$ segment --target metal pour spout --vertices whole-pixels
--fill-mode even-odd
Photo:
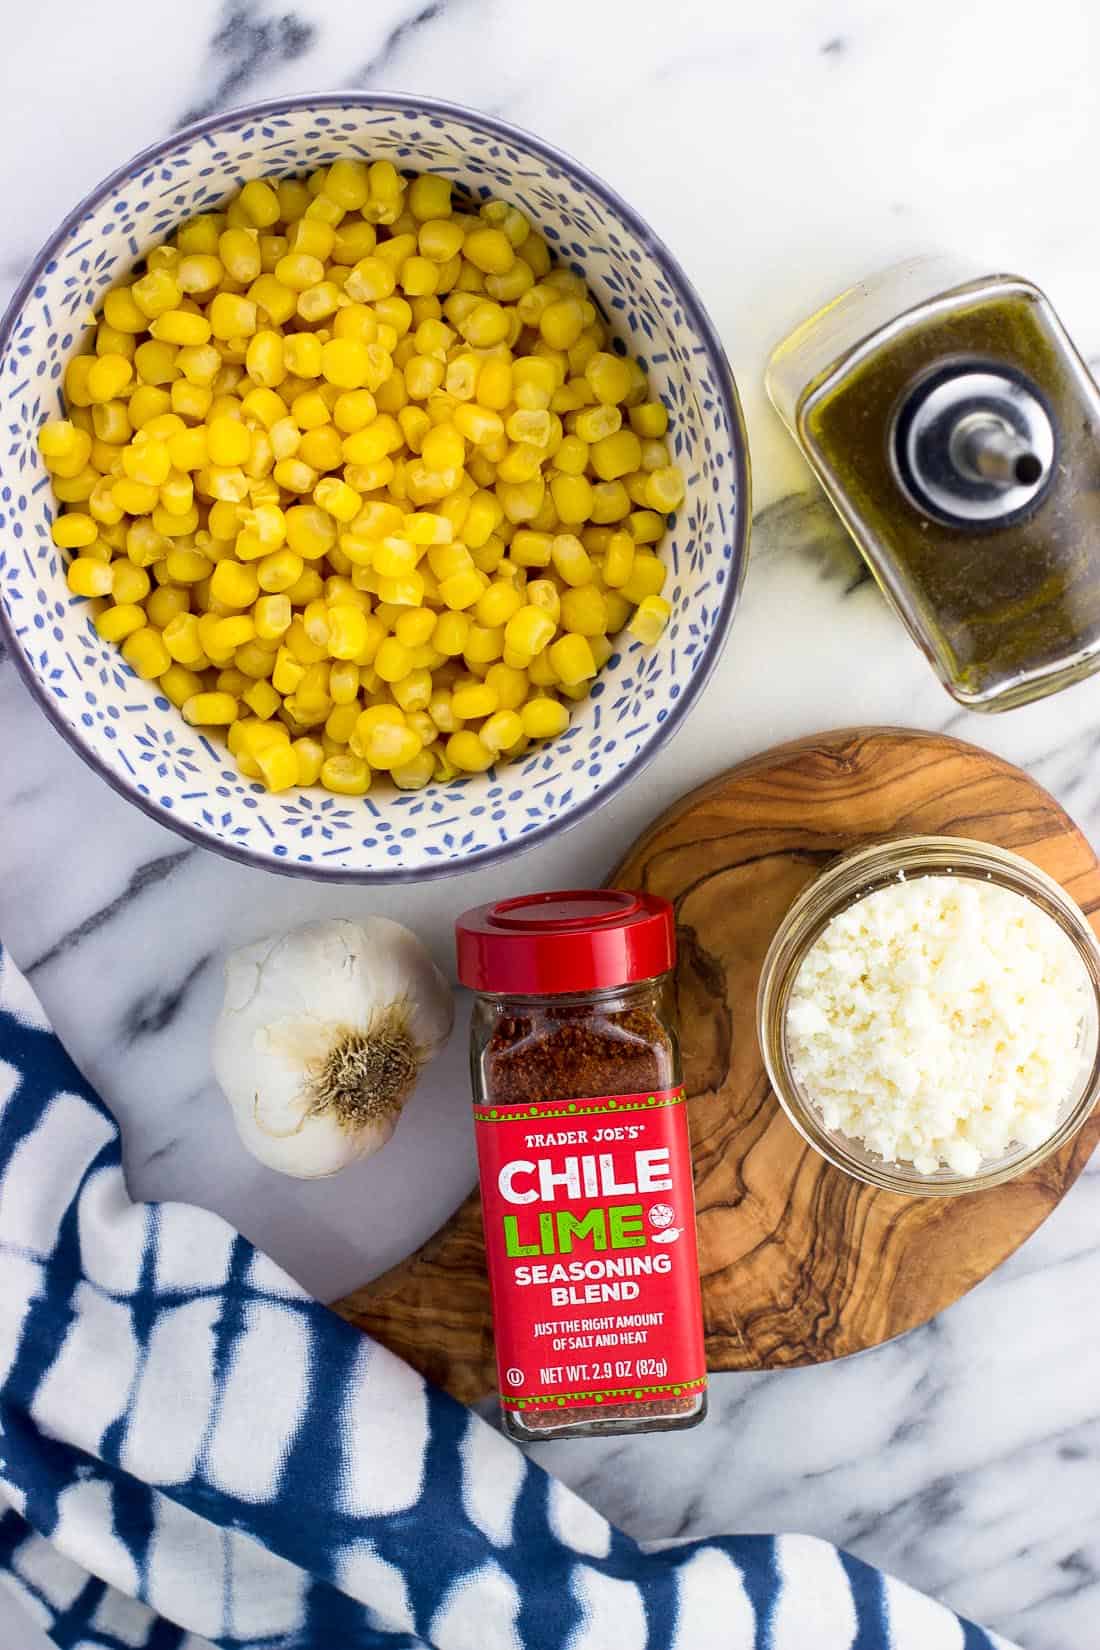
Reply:
[[[1001,488],[1035,486],[1044,476],[1045,466],[1042,458],[1032,445],[1002,419],[986,413],[975,413],[962,417],[953,430],[950,442],[951,456],[957,468],[972,479],[985,481]]]

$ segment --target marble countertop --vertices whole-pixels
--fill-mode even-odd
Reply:
[[[0,929],[76,1059],[122,1119],[133,1194],[195,1201],[222,1212],[321,1297],[332,1298],[391,1263],[432,1231],[474,1182],[465,1069],[465,1015],[382,1160],[314,1186],[273,1177],[244,1155],[210,1077],[208,1047],[226,948],[315,916],[383,912],[415,926],[448,970],[453,915],[491,894],[598,879],[656,810],[723,767],[785,738],[867,720],[952,731],[1009,756],[1047,785],[1100,845],[1100,678],[1040,706],[985,720],[955,708],[889,614],[764,400],[761,373],[770,344],[834,290],[910,252],[941,247],[1029,275],[1046,288],[1087,358],[1100,361],[1100,216],[1083,208],[1080,187],[1100,143],[1098,27],[1080,0],[1049,0],[1039,11],[1008,0],[992,30],[987,7],[938,0],[905,9],[871,0],[785,0],[778,6],[559,0],[552,18],[532,0],[301,0],[194,1],[182,11],[107,0],[95,7],[34,7],[22,17],[0,110],[7,167],[0,299],[5,299],[44,237],[77,197],[129,154],[194,115],[262,96],[351,85],[447,95],[540,131],[612,181],[677,250],[722,332],[746,406],[757,494],[752,566],[730,645],[700,708],[636,789],[616,798],[580,831],[493,871],[385,892],[288,881],[195,850],[130,807],[89,772],[36,711],[9,663],[0,664]],[[1076,1650],[1094,1642],[1100,1599],[1100,1163],[1095,1164],[1040,1232],[988,1281],[931,1325],[859,1359],[799,1372],[716,1378],[711,1423],[686,1437],[553,1445],[542,1460],[639,1538],[792,1528],[826,1535],[1036,1650]],[[0,1650],[35,1650],[46,1641],[3,1616]]]

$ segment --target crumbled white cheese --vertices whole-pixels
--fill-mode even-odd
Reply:
[[[948,1168],[967,1176],[1014,1144],[1037,1145],[1051,1134],[1081,1068],[1081,1044],[1090,990],[1088,970],[1069,938],[1052,918],[1023,896],[980,879],[934,874],[881,887],[834,917],[806,955],[793,986],[787,1014],[788,1049],[794,1074],[827,1128],[854,1138],[888,1162],[911,1163],[922,1174]]]

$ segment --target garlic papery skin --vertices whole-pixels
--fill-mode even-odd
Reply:
[[[284,1174],[308,1179],[327,1176],[385,1146],[425,1064],[441,1049],[450,1034],[455,1009],[451,989],[416,936],[394,921],[374,916],[360,921],[336,919],[316,922],[236,950],[226,959],[226,995],[213,1038],[213,1066],[244,1145],[260,1162]]]

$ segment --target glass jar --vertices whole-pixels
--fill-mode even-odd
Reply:
[[[836,1167],[864,1183],[896,1193],[940,1196],[957,1195],[1005,1183],[1033,1168],[1071,1139],[1088,1117],[1100,1093],[1100,949],[1086,917],[1065,890],[1044,872],[1014,853],[982,842],[946,837],[911,837],[883,842],[848,854],[832,865],[798,897],[780,925],[764,961],[757,1002],[758,1036],[769,1080],[789,1120],[804,1139]],[[1084,963],[1091,989],[1080,1039],[1080,1064],[1077,1078],[1061,1106],[1053,1133],[1036,1145],[1015,1144],[999,1157],[986,1159],[974,1175],[964,1175],[945,1168],[926,1174],[910,1163],[887,1162],[853,1138],[828,1128],[792,1070],[787,1035],[787,1016],[792,990],[806,956],[833,918],[868,895],[894,882],[935,875],[980,879],[1025,897],[1053,919],[1070,939]]]
[[[675,932],[671,906],[654,896],[611,891],[535,894],[468,911],[457,923],[459,979],[478,993],[472,1024],[472,1075],[482,1201],[504,1431],[521,1441],[677,1429],[696,1425],[706,1412],[706,1378],[689,1133],[674,1016]]]

